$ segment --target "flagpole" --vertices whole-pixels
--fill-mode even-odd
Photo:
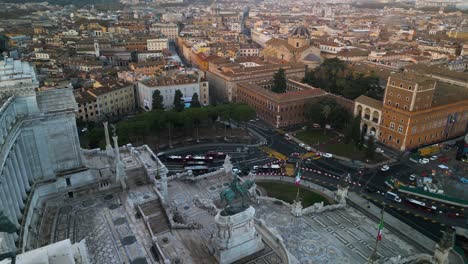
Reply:
[[[367,263],[371,264],[375,263],[375,262],[378,258],[378,253],[377,255],[379,243],[381,239],[379,239],[379,233],[378,234],[376,238],[376,241],[375,246],[373,250],[372,254],[369,258],[368,262]],[[378,232],[381,232],[380,231],[380,226],[383,222],[384,212],[385,207],[385,203],[383,203],[383,206],[381,210],[381,214],[379,224],[379,228]]]
[[[296,184],[297,186],[296,202],[300,201],[299,200],[299,198],[300,184]],[[297,165],[300,163],[296,163],[296,167],[298,171],[297,170],[296,178],[298,173],[299,174],[301,173],[300,169],[301,171],[301,167]]]

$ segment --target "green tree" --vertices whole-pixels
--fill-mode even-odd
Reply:
[[[174,110],[178,112],[179,112],[183,111],[184,107],[183,95],[182,93],[178,88],[175,92],[174,101]]]
[[[287,81],[285,71],[283,68],[281,68],[274,74],[273,79],[273,84],[272,91],[276,93],[285,93],[287,88]]]
[[[366,157],[370,159],[373,159],[375,154],[375,143],[374,136],[369,136],[367,142],[367,146],[365,154]]]
[[[240,122],[245,122],[255,117],[256,115],[256,113],[254,109],[246,104],[238,104],[234,107],[234,111],[232,116],[235,121],[239,123]]]
[[[164,99],[159,90],[155,90],[152,95],[152,110],[163,110],[164,108],[163,101]]]
[[[201,107],[199,100],[199,97],[197,93],[194,93],[192,97],[192,99],[190,103],[190,107],[193,108],[197,108]]]

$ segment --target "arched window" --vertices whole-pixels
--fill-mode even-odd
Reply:
[[[296,48],[300,47],[299,46],[299,42],[296,42]]]

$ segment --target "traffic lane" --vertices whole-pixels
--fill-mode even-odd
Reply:
[[[422,232],[433,239],[440,237],[440,231],[443,228],[453,226],[463,226],[465,220],[460,218],[449,218],[442,214],[433,213],[429,213],[420,209],[407,206],[406,205],[390,201],[380,194],[371,194],[366,192],[362,193],[359,192],[359,187],[353,185],[349,187],[368,200],[380,204],[384,201],[387,205],[386,210],[396,217],[405,222],[414,228],[417,226],[417,231],[423,227]],[[307,171],[303,171],[303,178],[307,180],[328,188],[332,188],[335,190],[340,182],[340,178],[332,178],[332,177]],[[433,231],[428,232],[423,229],[426,228],[432,228]]]
[[[289,156],[293,153],[305,153],[306,151],[305,149],[299,146],[299,145],[292,141],[286,140],[283,135],[282,135],[278,133],[274,133],[276,134],[271,137],[272,141],[271,144],[271,148],[285,155]]]
[[[393,206],[387,205],[388,200],[385,207],[385,211],[408,225],[426,236],[431,239],[437,242],[441,239],[442,235],[442,231],[446,230],[448,227],[437,222],[430,221],[428,217],[424,218],[419,215],[415,215],[411,213],[407,213],[403,210],[399,210]],[[380,208],[382,208],[382,202],[377,202],[371,201]]]
[[[372,201],[381,203],[384,202],[389,205],[390,208],[394,208],[401,213],[407,215],[412,215],[417,218],[421,218],[421,220],[428,221],[434,223],[439,223],[448,226],[459,226],[461,227],[466,226],[465,219],[464,217],[451,217],[446,214],[446,211],[442,210],[438,207],[436,212],[429,212],[423,209],[408,205],[404,201],[406,198],[404,194],[399,193],[395,191],[400,197],[403,201],[400,203],[391,200],[387,198],[385,198],[384,193],[386,192],[376,193],[370,193],[365,190],[361,194],[367,199]],[[442,213],[438,212],[442,211]]]

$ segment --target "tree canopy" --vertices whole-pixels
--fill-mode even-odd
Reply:
[[[178,112],[181,112],[185,107],[184,102],[182,98],[183,98],[183,96],[182,92],[178,89],[175,91],[174,102],[174,110]]]
[[[162,95],[161,94],[159,90],[155,90],[152,95],[152,110],[162,110],[164,109],[163,100],[164,100]]]
[[[339,129],[343,128],[348,121],[351,115],[344,107],[338,104],[335,100],[331,99],[325,99],[323,100],[306,105],[305,116],[310,123],[316,123],[322,125],[320,126],[330,125],[334,128]]]
[[[117,133],[119,140],[122,144],[139,142],[144,141],[145,137],[152,135],[160,136],[166,138],[168,135],[159,135],[163,131],[174,128],[191,133],[196,130],[198,140],[198,127],[209,127],[213,125],[216,120],[220,119],[227,122],[243,122],[254,118],[256,114],[254,109],[245,104],[239,103],[237,104],[223,104],[215,106],[209,106],[198,108],[189,108],[179,112],[174,109],[166,111],[160,110],[155,110],[141,113],[132,118],[117,123]],[[102,146],[104,139],[104,131],[102,127],[97,127],[90,130],[88,135],[89,141],[89,145],[94,148]]]
[[[285,93],[287,88],[287,81],[285,71],[283,68],[281,68],[274,74],[273,79],[273,84],[272,91],[276,93]]]
[[[192,99],[190,103],[190,107],[193,108],[197,108],[201,107],[199,100],[199,97],[197,93],[194,93],[192,97]]]
[[[308,84],[334,94],[341,95],[346,98],[354,100],[356,98],[361,95],[365,95],[377,99],[382,99],[383,95],[383,89],[380,88],[378,76],[373,72],[367,75],[360,73],[353,73],[344,62],[336,58],[327,59],[318,67],[315,70],[307,72],[303,81]]]

